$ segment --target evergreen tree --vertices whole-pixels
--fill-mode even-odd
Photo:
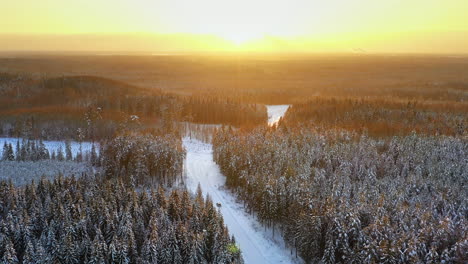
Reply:
[[[11,142],[8,146],[7,156],[7,160],[12,161],[16,160],[15,159],[12,144],[11,146]]]
[[[21,159],[21,152],[20,143],[18,139],[16,142],[16,161],[20,161]]]
[[[49,151],[46,149],[45,145],[42,140],[43,139],[41,139],[38,144],[39,154],[39,159],[43,159],[42,160],[46,159],[50,159]]]
[[[143,248],[143,259],[148,263],[157,263],[158,257],[158,252],[160,252],[158,243],[159,239],[158,234],[158,230],[156,221],[156,217],[153,213],[150,219],[148,230],[149,234],[147,239],[145,241]]]
[[[0,264],[14,264],[19,263],[13,244],[10,239],[7,239],[3,252],[3,256],[1,259]]]
[[[34,257],[35,257],[35,254],[34,247],[30,240],[29,239],[26,243],[26,249],[23,256],[22,261],[23,264],[33,264],[37,263]]]
[[[106,242],[105,242],[100,229],[98,228],[97,228],[95,237],[94,238],[91,248],[91,253],[90,251],[91,257],[88,263],[89,264],[105,264],[106,262],[106,255],[107,247]]]
[[[25,139],[23,139],[21,143],[21,150],[20,153],[19,151],[20,155],[19,154],[21,162],[22,161],[25,161],[27,159],[28,153],[27,147],[27,143]]]
[[[71,142],[68,140],[66,140],[65,143],[65,153],[66,157],[65,157],[67,161],[69,161],[73,160],[72,150],[71,146]]]
[[[81,143],[80,142],[79,151],[76,156],[75,160],[78,162],[83,162],[83,155]]]
[[[61,146],[59,146],[59,147],[56,158],[58,161],[64,161],[65,159],[63,151]]]
[[[99,161],[96,151],[95,144],[93,143],[92,145],[90,157],[90,161],[93,167],[94,166],[99,166],[100,164],[99,165]]]

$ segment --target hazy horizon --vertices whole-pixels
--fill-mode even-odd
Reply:
[[[203,0],[196,1],[178,0],[132,0],[70,1],[48,0],[42,1],[20,0],[3,3],[0,13],[0,51],[66,51],[149,52],[157,53],[204,52],[338,53],[400,53],[455,54],[468,53],[468,22],[465,18],[465,11],[468,7],[468,2],[460,0],[437,1],[433,0],[414,0],[410,1],[396,0],[377,1],[369,0],[331,0],[324,2],[312,0],[254,0],[225,1]]]
[[[331,37],[315,38],[309,37],[285,38],[270,36],[265,36],[259,39],[245,42],[241,46],[216,35],[204,34],[184,34],[180,33],[166,34],[145,33],[89,34],[0,34],[0,52],[73,52],[96,53],[104,52],[115,53],[163,53],[171,54],[252,52],[257,53],[338,53],[381,54],[468,54],[468,31],[463,32],[438,32],[432,33],[420,32],[392,33],[369,36],[364,38],[349,36],[348,41],[333,41]]]

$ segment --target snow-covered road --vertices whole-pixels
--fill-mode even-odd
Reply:
[[[237,243],[240,247],[244,259],[246,264],[260,264],[299,263],[299,260],[295,259],[286,248],[283,240],[279,234],[273,237],[270,230],[266,231],[254,217],[246,213],[242,205],[236,201],[235,197],[229,191],[224,188],[225,178],[221,173],[219,167],[213,160],[212,145],[194,139],[184,138],[183,143],[187,151],[186,162],[185,166],[187,179],[187,186],[190,191],[195,192],[198,184],[200,184],[204,194],[209,194],[214,202],[222,205],[220,209],[225,223],[229,229],[230,233],[234,235]]]
[[[290,105],[266,105],[267,109],[268,119],[268,124],[271,126],[277,123],[280,119],[280,118],[284,116]]]

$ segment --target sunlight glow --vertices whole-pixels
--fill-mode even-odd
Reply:
[[[231,42],[237,46],[240,46],[249,42],[259,39],[263,37],[261,34],[257,34],[244,32],[227,32],[229,33],[224,33],[220,34],[221,37]]]
[[[440,50],[440,48],[453,51],[453,46],[460,48],[468,39],[464,32],[468,32],[468,21],[465,17],[468,1],[464,0],[381,0],[326,0],[197,0],[84,0],[80,1],[64,0],[18,0],[5,2],[0,9],[0,34],[66,35],[79,34],[94,34],[98,35],[113,34],[168,35],[205,36],[206,45],[197,40],[197,47],[209,50],[250,49],[263,50],[267,49],[336,50],[367,49],[417,50],[421,48]],[[417,41],[407,40],[408,32],[411,37],[425,35]],[[215,43],[208,36],[224,39]],[[169,50],[172,45],[169,39],[165,44]],[[416,47],[404,43],[419,42]],[[421,46],[428,38],[432,43]],[[391,44],[386,44],[383,40],[392,40]],[[443,36],[450,34],[450,39]]]

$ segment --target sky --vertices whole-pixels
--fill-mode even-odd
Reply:
[[[89,0],[14,0],[0,0],[0,49],[7,50],[23,49],[60,50],[132,50],[141,51],[212,50],[301,51],[320,52],[325,51],[464,53],[468,52],[468,21],[465,17],[468,10],[468,1],[464,0],[280,0]]]

